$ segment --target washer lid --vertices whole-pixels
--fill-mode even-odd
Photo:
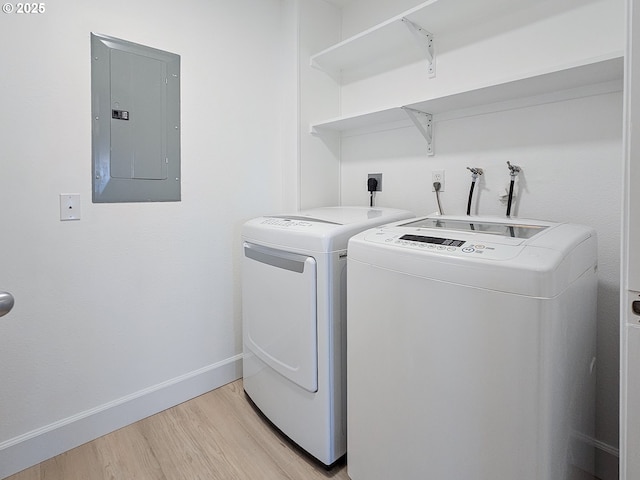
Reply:
[[[519,223],[511,222],[503,222],[468,219],[459,219],[436,217],[428,217],[402,224],[401,226],[406,227],[441,229],[469,232],[476,234],[487,234],[520,239],[528,239],[548,228],[548,225]]]

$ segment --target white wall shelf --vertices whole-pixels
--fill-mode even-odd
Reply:
[[[472,0],[429,0],[390,19],[334,45],[312,56],[310,60],[311,65],[324,71],[339,80],[340,72],[375,65],[382,65],[385,70],[398,63],[414,61],[424,58],[428,65],[430,63],[423,46],[409,26],[414,25],[431,34],[436,43],[439,35],[460,31],[475,25],[491,21],[500,16],[504,16],[541,3],[547,3],[551,9],[566,8],[565,4],[576,3],[572,0],[568,2],[558,2],[550,0]]]
[[[436,115],[435,121],[447,118],[454,118],[559,101],[623,90],[623,52],[616,52],[604,57],[586,60],[582,62],[503,81],[490,85],[486,85],[473,89],[421,100],[410,104],[336,118],[311,125],[311,132],[315,134],[326,132],[340,132],[344,134],[354,134],[389,128],[398,123],[410,125],[410,119],[403,108],[406,108]]]

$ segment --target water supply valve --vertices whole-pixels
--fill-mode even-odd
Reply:
[[[507,164],[510,171],[510,175],[512,180],[515,179],[515,178],[521,170],[521,168],[520,167],[516,165],[512,165],[508,160],[507,163]]]
[[[478,177],[479,175],[483,175],[483,172],[484,173],[482,168],[472,167],[466,167],[472,174],[472,180],[474,180],[475,181]]]

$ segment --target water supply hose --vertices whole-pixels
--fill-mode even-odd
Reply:
[[[475,184],[477,180],[478,176],[483,174],[483,170],[480,168],[475,168],[467,167],[467,169],[471,171],[472,175],[472,179],[469,194],[467,209],[467,215],[470,216],[473,195]]]
[[[516,177],[521,170],[519,166],[513,165],[507,160],[507,164],[510,171],[510,184],[508,198],[506,216],[510,218],[512,203],[513,195],[515,180]]]

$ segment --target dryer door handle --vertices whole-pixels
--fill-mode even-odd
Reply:
[[[244,242],[244,247],[245,257],[268,265],[298,273],[304,273],[305,263],[309,257],[307,256],[256,245]]]

